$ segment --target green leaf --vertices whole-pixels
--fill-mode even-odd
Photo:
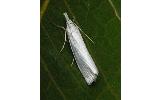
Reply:
[[[121,45],[120,12],[120,0],[41,0],[41,16],[40,14],[41,20],[40,26],[41,28],[41,60],[40,58],[41,66],[41,96],[41,100],[102,100],[121,100],[121,63]],[[66,27],[65,23],[65,19],[63,15],[64,12],[67,12],[70,18],[75,20],[77,24],[95,43],[93,44],[86,36],[82,34],[84,40],[87,47],[99,70],[99,75],[96,81],[92,86],[88,86],[78,68],[76,63],[73,64],[73,66],[70,66],[72,62],[73,56],[69,43],[67,42],[63,50],[59,55],[59,52],[63,44],[64,40],[64,30],[60,28],[56,27],[56,25]]]

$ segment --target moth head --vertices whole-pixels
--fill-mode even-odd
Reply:
[[[64,13],[63,14],[68,22],[70,20],[66,12]]]

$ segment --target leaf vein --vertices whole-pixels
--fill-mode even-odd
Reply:
[[[44,68],[47,73],[48,71],[48,75],[53,83],[56,87],[58,91],[59,91],[62,96],[64,100],[66,100],[66,98],[63,92],[59,86],[54,79],[51,73],[48,68],[46,63],[45,62],[41,56],[41,61],[44,65],[43,68]]]
[[[113,0],[108,0],[108,1],[113,9],[116,17],[120,20],[122,19],[120,17],[115,6],[112,1]]]

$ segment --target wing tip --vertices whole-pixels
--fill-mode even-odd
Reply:
[[[88,75],[90,76],[85,78],[88,85],[90,85],[95,82],[96,82],[97,76],[97,74],[91,74],[93,75]]]

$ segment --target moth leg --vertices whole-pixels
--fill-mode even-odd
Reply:
[[[65,40],[61,49],[59,53],[61,53],[64,48],[65,45],[67,40],[66,39],[66,30],[65,33],[65,38],[64,36]]]
[[[74,23],[81,32],[84,33],[85,37],[86,36],[93,44],[94,42],[87,34],[83,32],[81,28],[80,28]]]
[[[74,62],[74,57],[72,61],[72,62],[70,66],[72,66]]]
[[[62,26],[57,25],[54,23],[55,26],[62,29],[66,31],[66,29]]]
[[[62,26],[60,26],[54,23],[55,26],[64,30],[65,30],[65,35],[64,39],[65,37],[63,45],[60,51],[58,52],[61,53],[64,48],[65,44],[67,40],[66,39],[66,29]]]

